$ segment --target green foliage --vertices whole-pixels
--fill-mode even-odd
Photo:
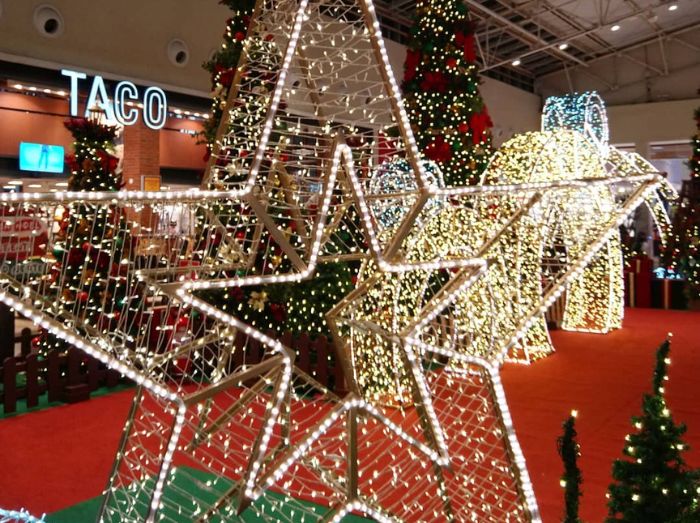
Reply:
[[[699,521],[698,500],[699,476],[697,471],[690,470],[683,459],[682,452],[688,448],[681,438],[686,430],[685,425],[674,423],[665,401],[663,384],[667,377],[668,356],[671,343],[667,340],[659,347],[653,381],[654,394],[644,394],[641,416],[632,418],[637,432],[627,436],[623,453],[626,458],[616,460],[613,465],[613,477],[615,482],[609,486],[609,513],[608,522],[647,523],[675,523]]]
[[[685,277],[687,281],[687,296],[692,300],[700,299],[700,196],[700,143],[700,107],[693,112],[698,132],[691,138],[693,146],[692,155],[687,164],[690,170],[690,180],[684,183],[684,189],[690,190],[686,193],[681,192],[681,199],[674,207],[674,213],[673,225],[669,239],[662,253],[664,264]]]
[[[120,277],[119,259],[125,247],[124,217],[115,208],[101,207],[85,204],[73,204],[65,209],[53,247],[55,262],[50,275],[49,285],[44,291],[45,295],[56,299],[53,304],[59,317],[76,317],[89,326],[98,330],[109,330],[118,322],[120,316],[130,307],[123,307],[126,284]],[[116,136],[116,128],[101,124],[93,119],[71,118],[64,124],[74,137],[73,154],[66,159],[70,169],[68,188],[74,191],[118,191],[122,186],[121,176],[117,171],[118,159],[111,154]],[[42,356],[46,356],[49,350],[66,350],[67,344],[54,336],[45,334],[40,341],[39,351]],[[129,306],[137,307],[135,302]]]
[[[296,334],[307,333],[312,338],[322,334],[330,335],[324,315],[354,287],[353,280],[357,272],[356,264],[342,262],[319,265],[313,278],[302,283],[234,287],[201,293],[203,298],[262,331],[272,330],[279,333],[288,330]],[[220,2],[232,8],[233,16],[228,20],[222,48],[203,67],[211,73],[214,97],[212,114],[200,139],[204,139],[212,150],[228,96],[234,80],[255,2],[251,0],[235,1]],[[231,123],[238,126],[237,133],[230,136],[225,149],[218,152],[217,165],[223,166],[235,161],[236,166],[226,177],[210,183],[211,188],[230,188],[247,178],[252,157],[251,144],[257,144],[267,110],[267,97],[252,98],[230,109]],[[289,273],[293,270],[289,259],[266,229],[259,230],[252,224],[255,220],[241,219],[242,208],[223,203],[212,209],[221,223],[244,249],[255,253],[256,258],[247,275],[268,275]],[[281,65],[281,50],[277,48],[271,34],[258,39],[249,47],[250,59],[266,65],[270,73],[276,73]],[[274,86],[276,74],[242,77],[243,92],[269,92]],[[284,214],[279,223],[292,245],[299,246],[300,239],[294,231],[289,230],[287,210],[270,208],[271,215],[277,212]],[[360,225],[344,218],[338,233],[350,235]],[[329,253],[340,255],[347,254],[343,248],[327,247]],[[281,201],[284,195],[277,194],[269,196],[271,201]],[[215,240],[208,245],[215,250],[219,240]],[[276,122],[277,126],[285,126],[285,122]]]
[[[478,91],[478,76],[473,23],[469,19],[468,10],[463,2],[456,0],[418,0],[416,8],[416,20],[411,32],[411,39],[406,59],[403,86],[404,97],[414,133],[420,149],[426,157],[438,163],[443,173],[447,185],[465,185],[477,183],[491,155],[491,137],[490,130],[493,125]]]
[[[575,416],[571,415],[563,424],[564,431],[562,435],[558,440],[558,450],[564,465],[564,472],[561,478],[561,483],[565,491],[565,515],[562,523],[580,523],[579,512],[579,502],[582,495],[581,486],[582,480],[581,473],[577,464],[578,457],[580,456],[580,446],[576,440],[577,434],[575,427]]]
[[[213,94],[213,99],[211,117],[205,122],[203,131],[198,135],[199,143],[206,143],[211,150],[211,145],[215,140],[219,124],[223,114],[223,109],[236,73],[239,62],[244,40],[246,36],[255,4],[255,0],[223,0],[219,3],[227,6],[233,11],[232,17],[228,19],[221,48],[215,52],[211,59],[204,62],[201,66],[211,74],[211,83]]]

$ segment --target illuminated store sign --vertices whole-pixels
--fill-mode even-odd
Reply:
[[[145,91],[141,102],[139,90],[134,83],[127,81],[119,82],[114,89],[113,95],[110,99],[103,77],[96,75],[93,80],[86,103],[85,116],[89,116],[90,108],[99,107],[103,110],[108,121],[115,121],[123,125],[133,125],[138,121],[139,115],[138,105],[142,104],[141,112],[145,125],[154,130],[158,130],[164,127],[167,116],[167,100],[165,92],[157,87],[149,87]],[[86,73],[63,69],[61,74],[70,78],[71,85],[70,92],[70,112],[72,116],[78,116],[78,89],[80,81],[88,78]]]

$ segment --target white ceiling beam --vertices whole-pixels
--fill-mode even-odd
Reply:
[[[625,53],[641,47],[644,47],[655,43],[659,37],[659,35],[655,35],[645,40],[619,48],[615,48],[592,59],[588,60],[587,64],[592,64],[611,57],[614,56],[626,57]],[[670,39],[684,33],[695,30],[700,30],[700,25],[694,22],[693,23],[666,31],[661,37],[666,39]],[[560,74],[561,70],[557,70],[545,74],[540,77],[545,77],[556,74]]]
[[[499,14],[483,6],[476,0],[463,0],[471,7],[482,14],[495,20],[511,29],[514,32],[519,34],[522,40],[530,45],[535,44],[542,46],[549,46],[549,43],[534,35],[524,28]],[[563,50],[548,47],[545,51],[553,55],[558,58],[563,58],[576,63],[583,67],[587,67],[585,62],[578,58]]]

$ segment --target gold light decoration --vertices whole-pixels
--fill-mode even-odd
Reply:
[[[258,1],[237,71],[260,82],[237,81],[230,91],[224,118],[255,115],[222,125],[205,183],[220,187],[200,191],[1,194],[0,246],[15,243],[14,223],[54,217],[59,206],[81,204],[97,213],[107,208],[118,215],[125,248],[117,269],[108,275],[126,288],[124,312],[87,323],[69,312],[56,314],[46,288],[65,284],[65,274],[52,272],[50,252],[37,226],[22,238],[34,251],[43,249],[44,273],[0,270],[0,300],[42,327],[135,381],[138,386],[100,510],[99,521],[311,521],[338,522],[351,513],[384,521],[541,521],[499,377],[499,362],[518,345],[533,347],[542,312],[590,263],[626,215],[660,182],[657,172],[602,172],[591,178],[578,177],[598,165],[589,155],[551,155],[551,150],[586,151],[590,145],[577,132],[539,133],[518,138],[492,163],[488,185],[454,188],[431,185],[421,165],[371,0]],[[320,264],[356,259],[364,266],[358,286],[327,315],[351,393],[341,398],[295,365],[295,351],[231,310],[223,312],[206,301],[206,291],[264,284],[291,284],[313,277]],[[381,152],[407,159],[415,182],[408,191],[368,194]],[[400,219],[381,229],[371,201],[378,199],[406,207]],[[0,250],[0,267],[30,263],[13,247]],[[565,173],[557,180],[539,176],[542,157]],[[359,225],[352,238],[340,234],[347,219]],[[268,297],[259,291],[250,307],[264,306]],[[100,287],[87,278],[84,287],[88,296]],[[608,191],[616,196],[604,205],[595,202]],[[528,179],[509,179],[526,166]],[[385,138],[396,124],[399,138]],[[542,260],[554,259],[546,272]]]

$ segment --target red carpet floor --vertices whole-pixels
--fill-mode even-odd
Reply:
[[[696,402],[700,371],[700,313],[633,309],[627,311],[624,329],[605,336],[557,332],[553,336],[557,353],[528,367],[509,365],[502,372],[508,400],[545,523],[560,521],[562,501],[559,479],[561,465],[555,448],[562,421],[573,407],[579,411],[578,429],[583,452],[581,463],[584,478],[583,519],[590,522],[602,521],[606,513],[604,493],[609,482],[611,461],[620,455],[624,436],[631,430],[630,417],[639,413],[642,393],[649,390],[655,350],[670,330],[674,333],[668,399],[675,419],[688,423],[687,441],[694,449],[686,456],[691,465],[700,467],[700,405]],[[32,513],[52,512],[98,495],[106,482],[133,392],[125,391],[76,405],[59,407],[0,421],[0,508],[27,507]]]

